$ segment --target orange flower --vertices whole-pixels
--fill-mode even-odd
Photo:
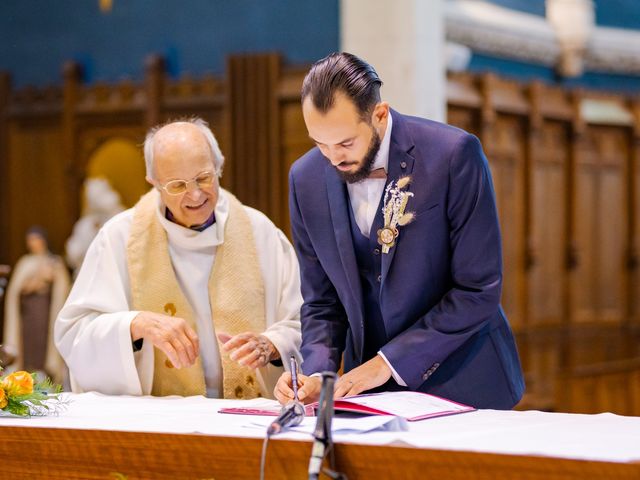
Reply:
[[[2,387],[5,390],[7,395],[12,396],[17,396],[31,394],[33,391],[33,377],[27,371],[17,371],[5,377],[2,383]]]
[[[7,406],[8,402],[8,399],[6,394],[3,388],[0,387],[0,409],[2,409]]]

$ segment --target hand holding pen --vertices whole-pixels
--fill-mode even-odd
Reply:
[[[291,379],[294,398],[293,399],[294,403],[299,401],[298,394],[298,382],[297,367],[297,363],[295,358],[292,354],[290,358],[290,363]]]
[[[292,401],[298,401],[304,403],[311,403],[318,400],[321,388],[322,381],[320,376],[307,376],[298,371],[297,363],[294,357],[290,357],[290,370],[282,374],[274,389],[274,395],[281,404],[285,405]]]

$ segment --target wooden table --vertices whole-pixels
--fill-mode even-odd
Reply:
[[[0,425],[0,478],[5,479],[167,479],[230,479],[259,478],[259,467],[262,444],[261,439],[192,434],[179,434],[5,426]],[[600,479],[640,479],[640,463],[621,463],[586,461],[544,457],[493,454],[414,448],[402,446],[373,446],[354,444],[337,444],[335,448],[337,468],[348,475],[349,480],[364,479],[515,479],[536,480],[573,479],[577,480]],[[269,443],[267,452],[266,479],[307,479],[308,460],[311,448],[311,442],[273,439]]]

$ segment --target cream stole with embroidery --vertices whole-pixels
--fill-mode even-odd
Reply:
[[[208,286],[214,329],[233,335],[247,331],[262,333],[265,328],[264,286],[250,221],[240,202],[231,193],[225,192],[229,201],[229,214],[225,226],[223,243],[218,246]],[[142,197],[135,207],[134,217],[127,246],[127,261],[133,301],[133,310],[150,311],[183,318],[197,331],[195,316],[177,281],[169,253],[167,234],[157,217],[159,193],[154,189]],[[190,368],[176,369],[161,350],[154,347],[154,372],[152,394],[157,396],[176,395],[204,395],[206,390],[203,369],[200,356]],[[252,370],[240,366],[229,358],[220,346],[223,375],[223,398],[253,398],[264,395]]]

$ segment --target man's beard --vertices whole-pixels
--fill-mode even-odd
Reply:
[[[381,144],[381,139],[376,130],[372,126],[372,131],[373,135],[368,149],[363,159],[360,167],[354,172],[344,172],[336,169],[342,179],[348,183],[357,183],[367,178],[370,173]]]

